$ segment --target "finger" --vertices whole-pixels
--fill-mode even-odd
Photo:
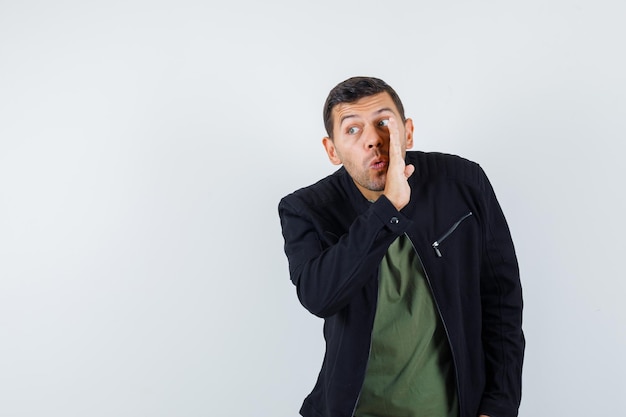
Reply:
[[[399,130],[398,125],[396,119],[392,116],[390,116],[388,120],[388,129],[390,137],[390,143],[392,143],[396,145],[400,145],[399,136]]]
[[[398,125],[396,120],[392,115],[388,120],[389,141],[390,147],[389,151],[390,153],[390,157],[401,157],[401,150],[400,137]]]

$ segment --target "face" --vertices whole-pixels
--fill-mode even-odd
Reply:
[[[323,143],[330,160],[335,165],[343,164],[345,168],[363,195],[370,200],[374,200],[380,196],[384,190],[389,159],[389,130],[386,123],[391,115],[398,123],[403,158],[407,150],[413,147],[413,124],[410,118],[402,125],[400,114],[388,93],[384,92],[375,95],[362,98],[355,102],[349,103],[342,103],[334,107],[332,111],[333,119],[333,140],[325,136]]]

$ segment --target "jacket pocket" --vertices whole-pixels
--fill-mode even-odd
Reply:
[[[441,237],[433,242],[432,246],[438,258],[443,256],[439,247],[443,241],[449,237],[459,226],[460,224],[468,218],[474,214],[470,211],[453,224]]]

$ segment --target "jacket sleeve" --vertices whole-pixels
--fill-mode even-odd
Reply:
[[[481,267],[482,334],[486,372],[486,384],[480,407],[480,413],[496,417],[517,417],[521,396],[521,380],[525,341],[522,329],[522,312],[523,304],[518,265],[509,229],[502,211],[491,185],[481,169],[481,188],[484,198],[483,202],[485,209],[483,257]]]
[[[335,244],[328,245],[327,240],[321,235],[326,233],[303,202],[293,195],[283,198],[279,204],[279,213],[288,261],[291,280],[296,287],[299,299],[303,306],[312,313],[320,317],[329,317],[348,304],[351,300],[375,274],[379,264],[390,244],[409,227],[411,222],[397,210],[385,196],[381,196],[370,208],[356,218],[350,226],[348,232],[338,238]]]

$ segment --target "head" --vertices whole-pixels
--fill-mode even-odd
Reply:
[[[329,94],[324,109],[324,119],[328,136],[323,138],[323,144],[331,162],[336,165],[342,164],[364,196],[371,200],[377,199],[384,191],[389,160],[389,146],[390,132],[388,121],[393,117],[397,126],[397,133],[401,143],[403,157],[413,144],[413,120],[405,118],[403,106],[398,96],[393,89],[382,80],[366,77],[355,77],[340,83]]]
[[[384,92],[388,93],[394,103],[403,123],[405,122],[405,117],[403,104],[394,89],[381,79],[370,77],[352,77],[340,83],[331,90],[324,105],[323,116],[325,127],[328,137],[333,138],[333,109],[338,105],[344,103],[352,103],[364,97],[372,96]]]

